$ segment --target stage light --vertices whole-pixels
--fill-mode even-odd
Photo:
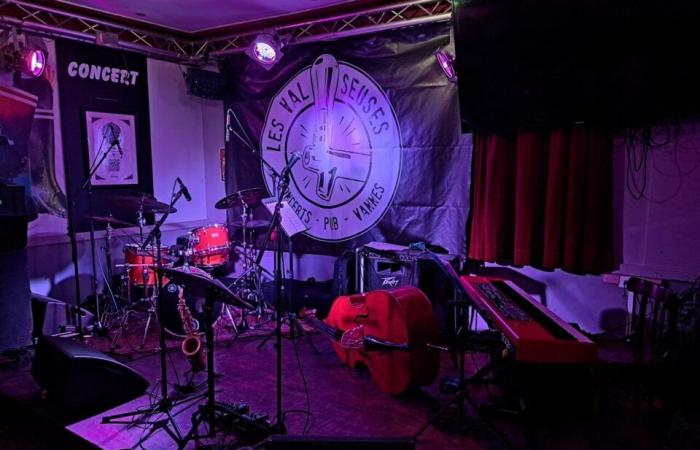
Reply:
[[[17,32],[14,28],[4,32],[0,33],[0,71],[12,72],[27,77],[31,77],[38,78],[43,74],[47,64],[47,52],[35,43],[41,39]]]
[[[448,80],[453,83],[457,83],[457,75],[454,64],[454,58],[446,51],[441,49],[436,52],[435,55],[439,65]]]
[[[276,64],[282,56],[282,51],[283,43],[273,32],[266,32],[258,35],[251,43],[246,50],[245,53],[255,61],[268,70]]]
[[[34,48],[24,50],[24,65],[23,72],[34,77],[39,77],[43,74],[46,64],[46,55],[43,50]]]

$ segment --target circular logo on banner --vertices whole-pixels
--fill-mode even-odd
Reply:
[[[285,199],[291,208],[308,228],[306,234],[313,238],[324,241],[343,241],[359,235],[374,226],[386,213],[397,188],[401,166],[401,142],[398,121],[387,96],[371,77],[355,66],[336,60],[332,55],[324,54],[317,58],[313,64],[295,75],[273,98],[268,109],[261,138],[262,158],[278,172],[282,172],[292,157],[300,159],[292,166],[288,193]],[[263,167],[263,174],[268,192],[275,192],[275,183],[270,172]]]

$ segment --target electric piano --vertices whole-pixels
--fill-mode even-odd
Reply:
[[[594,362],[597,357],[597,345],[580,332],[530,296],[509,280],[471,276],[460,276],[459,281],[475,309],[491,327],[498,330],[505,346],[504,355],[524,363],[554,363],[565,364]]]

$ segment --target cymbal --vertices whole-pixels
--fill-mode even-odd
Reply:
[[[246,226],[247,229],[253,229],[266,228],[270,226],[270,221],[267,220],[257,219],[247,221]],[[243,226],[243,221],[238,220],[231,222],[231,227],[242,228]]]
[[[177,212],[177,209],[157,200],[153,195],[144,192],[131,195],[119,195],[112,197],[112,200],[118,204],[134,210],[135,211],[141,209],[145,213],[165,213],[169,211],[171,213]]]
[[[256,207],[260,205],[262,199],[265,195],[265,192],[263,188],[252,188],[250,189],[242,190],[229,195],[221,199],[215,204],[215,208],[220,209],[227,209],[237,207],[244,205],[251,207]]]
[[[131,227],[135,227],[136,225],[129,222],[117,219],[111,216],[92,216],[91,219],[96,222],[107,223],[113,225],[119,225]]]

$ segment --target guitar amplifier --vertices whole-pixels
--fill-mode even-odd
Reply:
[[[25,207],[25,190],[23,186],[5,185],[7,186],[0,185],[0,234],[3,238],[0,242],[0,251],[16,250],[25,248],[27,243],[27,229],[28,219]]]
[[[388,289],[410,285],[416,287],[418,278],[417,267],[417,258],[403,258],[398,255],[385,256],[370,252],[363,255],[362,267],[361,292],[382,289]]]
[[[381,289],[386,289],[410,285],[418,288],[425,293],[432,305],[436,316],[441,337],[450,342],[454,340],[455,309],[452,303],[457,297],[455,287],[439,265],[432,257],[421,250],[412,250],[407,247],[383,243],[371,243],[356,249],[355,268],[356,292],[366,292]],[[451,265],[458,271],[460,261],[458,255],[440,254],[438,257]]]
[[[409,285],[418,287],[425,291],[423,282],[426,278],[426,271],[430,272],[438,270],[433,259],[425,254],[423,250],[412,250],[407,247],[383,243],[371,243],[357,249],[356,261],[357,287],[358,293],[380,289],[387,289]],[[438,255],[454,265],[458,263],[458,257],[454,255]]]

